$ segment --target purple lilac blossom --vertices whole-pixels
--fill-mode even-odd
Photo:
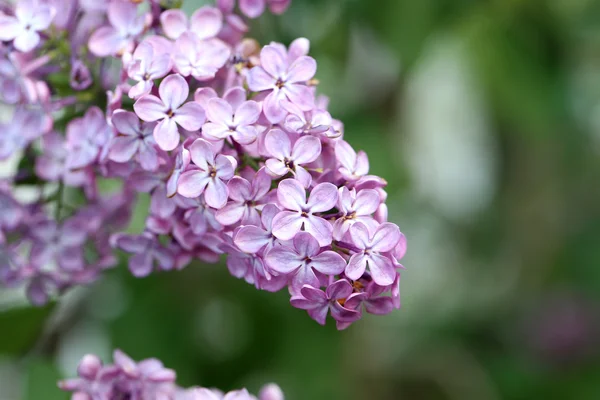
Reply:
[[[161,361],[155,358],[151,358],[136,362],[123,352],[119,350],[114,350],[112,364],[104,364],[100,358],[93,354],[85,355],[79,363],[77,370],[78,377],[58,382],[58,388],[73,393],[72,400],[109,400],[125,398],[134,400],[281,400],[285,400],[282,390],[274,383],[267,384],[261,389],[258,397],[253,396],[245,389],[235,390],[228,393],[224,393],[216,389],[199,387],[181,388],[176,383],[176,371],[165,367]]]
[[[81,0],[64,8],[61,0],[19,0],[14,8],[6,7],[0,17],[0,40],[6,41],[0,53],[0,100],[14,108],[13,121],[1,125],[0,159],[20,158],[15,171],[0,184],[0,283],[8,287],[23,286],[33,304],[42,305],[74,286],[90,284],[117,263],[116,251],[128,253],[129,270],[137,277],[182,269],[195,260],[215,263],[224,255],[229,273],[261,290],[273,292],[288,289],[293,307],[304,309],[321,325],[330,313],[339,329],[346,329],[365,312],[382,316],[400,307],[400,273],[408,242],[396,224],[388,222],[386,180],[370,173],[368,157],[345,141],[343,124],[328,112],[328,98],[317,94],[317,62],[309,56],[310,42],[302,37],[287,46],[278,42],[262,46],[248,34],[247,18],[255,18],[267,10],[277,14],[288,8],[289,0],[220,0],[187,16],[178,9],[163,10],[152,1],[149,13],[139,2],[112,0],[105,2]],[[65,387],[81,398],[111,398],[110,392],[137,398],[172,392],[182,399],[215,398],[224,399],[254,398],[243,390],[226,394],[202,388],[184,390],[174,385],[174,374],[155,359],[136,363],[117,351],[114,365],[104,366],[92,355],[82,361],[79,379]],[[145,223],[137,232],[124,233],[140,192],[151,196]],[[22,203],[17,195],[22,184],[39,188],[34,198]],[[283,397],[277,387],[262,390],[260,400],[276,400]],[[68,46],[47,49],[59,40],[68,40]],[[118,183],[108,191],[102,183],[107,180]]]

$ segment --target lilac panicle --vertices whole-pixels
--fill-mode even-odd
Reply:
[[[252,395],[245,389],[235,390],[225,394],[219,390],[200,387],[181,388],[176,383],[176,372],[165,367],[159,359],[151,358],[136,362],[123,352],[119,350],[114,350],[112,364],[104,364],[98,356],[91,354],[85,355],[80,361],[77,371],[78,377],[58,382],[58,388],[72,393],[72,400],[109,400],[125,398],[135,400],[284,400],[283,391],[275,384],[271,383],[264,386],[260,391],[258,398]]]
[[[60,0],[20,0],[0,14],[0,100],[14,108],[12,121],[1,125],[0,159],[22,158],[14,173],[0,183],[0,282],[7,286],[24,286],[32,304],[44,304],[75,285],[90,284],[117,263],[116,250],[128,254],[129,270],[137,277],[186,267],[194,259],[215,263],[224,255],[229,273],[263,291],[289,290],[292,306],[303,309],[321,325],[330,314],[342,330],[367,313],[382,315],[400,307],[399,289],[401,261],[406,251],[406,239],[396,224],[387,221],[386,180],[370,173],[368,157],[345,141],[343,123],[330,116],[327,97],[317,95],[317,61],[309,56],[310,44],[306,38],[295,39],[288,47],[276,42],[263,47],[248,34],[247,18],[258,18],[263,12],[281,13],[289,6],[290,0],[218,0],[214,6],[201,7],[188,18],[180,9],[162,9],[155,0],[133,1],[116,0],[71,2],[64,10]],[[155,360],[136,363],[117,351],[114,365],[104,366],[93,355],[83,359],[78,380],[64,384],[65,389],[102,399],[116,391],[142,397],[174,390],[180,398],[253,398],[243,391],[226,395],[200,388],[184,390],[174,385],[174,373]],[[148,193],[150,201],[144,226],[137,233],[125,233],[138,193]],[[16,195],[21,184],[33,186],[37,194],[25,203]],[[283,398],[277,387],[268,387],[259,396],[264,400]],[[106,180],[116,183],[109,191],[103,187]],[[69,42],[64,46],[54,46],[60,40]]]

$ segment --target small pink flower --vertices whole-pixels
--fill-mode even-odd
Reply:
[[[185,32],[176,40],[173,56],[176,71],[186,77],[192,75],[196,80],[205,81],[214,78],[219,69],[223,67],[230,57],[230,50],[228,46],[219,39],[214,39],[202,40],[192,33]]]
[[[334,319],[339,322],[353,322],[359,319],[361,315],[359,311],[354,310],[344,307],[340,301],[349,297],[353,291],[352,285],[347,280],[338,280],[328,286],[325,292],[309,285],[304,285],[300,291],[301,296],[292,297],[291,303],[294,307],[307,310],[310,317],[322,325],[325,325],[326,318],[329,311]]]
[[[132,79],[139,82],[129,90],[129,97],[136,99],[145,94],[149,94],[154,84],[153,80],[162,78],[168,74],[172,67],[171,56],[167,53],[161,53],[156,51],[150,42],[144,40],[136,49],[133,54],[131,62],[128,67],[128,76]]]
[[[298,232],[293,240],[293,248],[285,246],[278,246],[271,249],[265,256],[265,261],[267,265],[274,274],[287,275],[291,280],[291,287],[295,292],[299,292],[303,285],[307,284],[315,287],[319,287],[319,280],[314,271],[315,270],[325,275],[330,276],[337,275],[344,271],[346,264],[345,260],[336,252],[328,250],[322,251],[316,239],[310,234],[306,232]]]
[[[254,91],[263,92],[268,95],[264,101],[263,111],[270,122],[275,123],[281,122],[287,115],[286,110],[281,107],[280,102],[287,99],[304,111],[310,111],[314,105],[314,94],[305,83],[313,78],[316,72],[316,62],[313,58],[306,56],[297,57],[287,52],[283,46],[272,44],[264,47],[260,54],[261,65],[253,68],[249,71],[247,79],[249,88]]]
[[[200,105],[192,101],[184,104],[188,97],[189,93],[189,88],[187,83],[184,78],[177,74],[173,74],[165,78],[159,86],[159,92],[160,98],[153,95],[145,95],[139,98],[134,105],[134,109],[137,115],[143,120],[148,122],[159,121],[154,130],[154,137],[160,148],[166,151],[174,150],[180,144],[180,134],[178,125],[189,131],[195,131],[200,129],[205,120],[204,111]]]
[[[110,26],[102,26],[93,33],[89,40],[89,48],[92,53],[99,57],[106,57],[112,55],[120,55],[125,52],[133,51],[134,39],[142,33],[145,27],[146,15],[137,15],[137,5],[128,1],[113,1],[109,3],[107,14]]]
[[[353,280],[357,280],[362,277],[368,267],[373,280],[379,285],[384,286],[391,285],[396,278],[397,274],[394,263],[386,254],[394,249],[400,241],[402,236],[400,231],[397,225],[390,223],[384,223],[379,226],[371,233],[365,224],[358,222],[350,227],[350,235],[354,246],[360,250],[351,257],[345,272],[347,277]]]
[[[288,134],[279,129],[273,129],[266,135],[264,144],[266,149],[272,157],[266,160],[266,166],[269,172],[278,177],[283,176],[290,172],[295,175],[296,179],[306,188],[310,185],[312,178],[310,174],[302,165],[308,164],[316,160],[319,156],[321,152],[321,143],[319,139],[313,136],[303,136],[296,140],[292,148],[292,143]]]
[[[221,12],[218,8],[204,6],[195,11],[192,15],[189,21],[186,15],[183,11],[176,9],[171,9],[162,13],[160,17],[161,25],[164,32],[167,37],[174,40],[178,39],[183,33],[188,32],[192,33],[200,39],[206,39],[216,37],[222,28],[223,20],[223,16]]]
[[[0,41],[5,41],[14,40],[14,47],[18,50],[24,52],[28,52],[35,48],[39,43],[40,39],[38,32],[47,29],[50,25],[56,13],[55,8],[36,0],[21,0],[16,3],[15,16],[10,16],[0,13]]]
[[[230,138],[241,144],[249,144],[256,141],[257,131],[254,125],[260,116],[261,110],[260,106],[257,102],[250,100],[246,102],[246,93],[244,89],[237,87],[229,90],[224,99],[216,98],[212,98],[207,102],[206,113],[208,122],[203,125],[202,130],[203,134],[209,139],[213,139],[218,140]]]
[[[326,246],[330,244],[332,239],[332,225],[326,220],[314,214],[316,213],[328,211],[334,207],[337,202],[338,193],[336,187],[332,184],[327,182],[321,183],[312,189],[308,202],[306,199],[306,192],[303,186],[295,179],[286,179],[280,182],[277,191],[277,195],[279,202],[286,210],[281,212],[276,215],[273,221],[273,235],[279,239],[284,240],[291,240],[302,229],[312,234],[317,240],[320,246]]]
[[[233,177],[237,162],[233,157],[220,154],[216,155],[211,144],[203,139],[196,139],[190,147],[190,153],[193,164],[197,169],[191,169],[183,173],[179,179],[178,188],[178,193],[185,197],[194,198],[199,196],[204,193],[204,197],[207,204],[212,207],[218,209],[224,206],[228,197],[228,189],[226,183]]]
[[[154,123],[141,123],[136,114],[122,110],[117,110],[112,116],[111,121],[116,130],[118,135],[112,139],[108,156],[112,161],[123,163],[129,161],[135,156],[142,168],[149,171],[155,171],[158,167],[158,155],[154,138],[152,134],[156,124]]]

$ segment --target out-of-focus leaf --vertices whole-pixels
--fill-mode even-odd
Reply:
[[[27,372],[26,385],[24,391],[25,395],[24,400],[65,400],[69,396],[58,388],[57,383],[61,378],[60,374],[54,365],[50,361],[43,359],[35,359],[30,361]]]
[[[37,308],[35,307],[26,307],[13,309],[0,313],[0,354],[15,355],[21,355],[33,346],[42,331],[44,323],[55,305],[51,304],[44,307]]]

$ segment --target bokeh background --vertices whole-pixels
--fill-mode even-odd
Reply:
[[[371,171],[388,179],[390,219],[398,223],[410,242],[401,287],[403,308],[386,317],[367,317],[342,333],[331,323],[322,327],[289,305],[287,293],[263,293],[229,275],[224,265],[193,264],[182,272],[164,273],[140,280],[132,278],[124,266],[111,271],[93,287],[75,291],[47,308],[28,308],[20,293],[0,291],[0,400],[62,400],[68,397],[54,386],[57,379],[74,375],[77,362],[87,352],[96,352],[108,361],[112,348],[120,348],[137,359],[155,356],[177,371],[180,385],[216,386],[227,390],[246,386],[255,393],[263,382],[278,381],[290,399],[421,399],[428,400],[563,399],[600,400],[600,3],[592,0],[296,0],[283,17],[266,16],[252,23],[255,36],[265,44],[272,40],[288,43],[299,35],[311,39],[311,55],[319,61],[320,92],[330,96],[332,114],[345,122],[347,140],[370,155]],[[145,205],[141,204],[132,231],[141,230]],[[206,2],[187,0],[184,6],[191,11]]]

